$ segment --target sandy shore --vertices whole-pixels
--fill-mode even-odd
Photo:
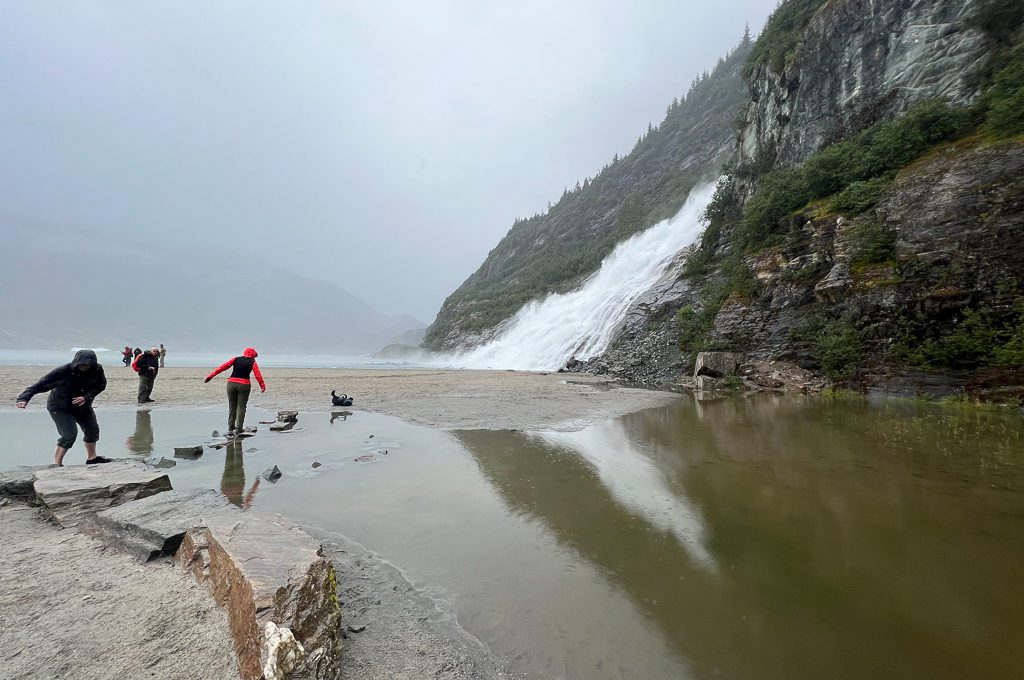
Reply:
[[[4,574],[0,591],[0,617],[3,621],[0,674],[3,678],[82,680],[107,680],[111,678],[149,678],[160,680],[203,677],[212,680],[229,680],[239,678],[225,611],[219,608],[204,587],[185,577],[168,561],[145,565],[74,530],[61,530],[40,518],[38,509],[13,503],[0,509],[0,521],[4,528],[4,548],[0,552],[0,573]]]
[[[556,428],[573,429],[618,415],[667,404],[677,397],[671,393],[629,388],[613,388],[602,378],[578,374],[549,374],[506,371],[327,369],[267,369],[263,372],[269,390],[261,394],[256,386],[249,405],[274,410],[285,409],[331,411],[330,390],[335,389],[355,397],[354,410],[366,410],[397,416],[414,423],[448,429],[525,429]],[[204,385],[207,369],[167,367],[158,374],[153,392],[156,408],[177,408],[226,404],[224,374]],[[107,366],[108,388],[96,402],[97,408],[136,406],[137,376],[129,368]],[[9,396],[3,409],[12,408],[16,395],[47,371],[41,367],[0,367],[0,392]],[[46,395],[37,395],[29,408],[44,408]]]

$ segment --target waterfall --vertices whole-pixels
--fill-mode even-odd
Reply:
[[[714,191],[714,183],[695,187],[677,214],[620,243],[603,261],[600,268],[576,290],[561,294],[553,294],[523,306],[496,338],[485,344],[452,357],[451,363],[460,367],[482,369],[557,370],[571,358],[586,360],[600,355],[606,350],[631,305],[654,285],[680,251],[695,242],[702,230],[700,218]]]

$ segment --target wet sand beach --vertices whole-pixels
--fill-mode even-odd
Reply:
[[[615,388],[599,376],[508,371],[337,369],[268,369],[262,371],[269,390],[261,394],[255,382],[248,406],[272,410],[331,410],[331,389],[354,396],[355,404],[347,409],[369,411],[396,416],[413,423],[447,429],[531,429],[546,428],[573,429],[646,408],[668,405],[679,397],[671,393],[631,388]],[[205,384],[206,369],[167,367],[159,372],[153,391],[154,408],[184,408],[226,404],[224,374]],[[104,367],[109,387],[95,402],[98,409],[136,406],[137,375],[128,368],[116,365]],[[8,402],[0,408],[12,408],[16,395],[50,369],[37,366],[4,366],[0,368],[0,392],[8,395]],[[45,395],[37,395],[28,408],[44,408]]]
[[[92,582],[89,573],[129,571],[140,592],[161,602],[171,597],[188,607],[201,608],[205,628],[174,632],[169,640],[146,633],[159,618],[164,631],[193,617],[155,607],[136,613],[135,598],[107,592],[102,611],[118,619],[117,645],[111,651],[133,676],[136,663],[162,670],[152,677],[177,677],[183,662],[174,655],[194,650],[223,659],[222,666],[203,677],[233,677],[234,669],[222,613],[192,580],[181,577],[170,563],[145,567],[85,536],[48,525],[34,508],[12,507],[1,510],[20,520],[19,530],[9,537],[12,556],[39,553],[41,563],[60,569],[38,569],[1,593],[0,614],[5,618],[17,611],[33,614],[35,593],[50,592],[65,604],[51,606],[72,628],[33,649],[28,641],[47,637],[44,630],[27,619],[21,627],[11,663],[26,677],[104,678],[110,666],[78,657],[62,658],[85,620],[93,619],[94,590],[112,587],[104,582]],[[433,429],[468,430],[577,429],[618,415],[675,402],[677,394],[615,387],[599,377],[502,371],[371,370],[363,369],[264,369],[268,392],[261,394],[256,385],[250,401],[251,421],[280,409],[299,409],[306,429],[311,418],[328,417],[331,389],[353,395],[356,403],[346,409],[379,420],[378,412]],[[381,679],[436,677],[452,680],[508,677],[488,648],[458,625],[451,610],[441,609],[394,568],[358,544],[335,534],[324,535],[325,547],[339,569],[344,623],[370,625],[367,632],[351,636],[346,646],[342,678]],[[157,401],[144,411],[148,425],[151,410],[161,436],[167,431],[164,418],[206,421],[209,407],[225,406],[224,375],[204,385],[207,369],[170,367],[161,370],[152,395]],[[95,403],[105,428],[102,451],[117,458],[123,420],[136,408],[137,374],[119,366],[107,366],[108,387]],[[10,398],[0,411],[12,411],[16,395],[50,369],[42,366],[0,366],[0,386]],[[7,413],[7,417],[48,439],[51,433],[45,410],[45,393],[31,401],[28,414]],[[74,587],[55,587],[73,574],[83,574]],[[45,464],[50,450],[47,443],[43,460],[18,460]],[[104,635],[89,635],[94,643],[103,645]],[[130,451],[138,447],[138,422]],[[139,653],[125,653],[124,646],[137,647]],[[182,599],[177,592],[187,592],[192,599]],[[275,455],[271,445],[262,457]],[[249,466],[266,464],[258,457]],[[286,467],[288,476],[300,473]]]

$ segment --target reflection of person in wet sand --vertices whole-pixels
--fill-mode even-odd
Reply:
[[[347,420],[348,416],[352,415],[352,412],[348,411],[332,411],[330,421],[331,425],[335,420],[339,419],[343,421]]]
[[[225,449],[225,464],[221,484],[221,492],[229,501],[244,510],[250,509],[260,482],[258,476],[247,494],[245,490],[245,479],[242,442],[237,440],[228,443]]]
[[[133,434],[128,437],[126,441],[126,448],[133,453],[146,454],[153,453],[154,434],[152,429],[151,414],[150,410],[138,410],[136,414],[135,430]]]

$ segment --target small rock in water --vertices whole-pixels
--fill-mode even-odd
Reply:
[[[374,436],[376,435],[372,434],[367,438],[371,439],[375,437]]]
[[[269,468],[263,472],[261,476],[268,481],[275,482],[283,476],[283,475],[278,466],[274,465],[273,467]]]
[[[360,633],[366,630],[366,624],[350,624],[346,627],[348,631],[354,633]]]
[[[290,430],[295,426],[297,421],[279,421],[274,424],[270,426],[270,430],[276,432],[282,432]]]
[[[179,458],[194,459],[203,455],[203,446],[180,447],[174,447],[174,457]]]
[[[214,431],[213,429],[211,436],[215,438],[220,437],[219,431],[215,429]]]
[[[315,469],[321,467],[322,465],[320,462],[316,461],[314,461],[311,467]]]
[[[268,425],[273,424],[278,421],[274,420],[261,420],[260,419],[259,424],[266,424]]]
[[[355,458],[355,462],[371,462],[375,460],[375,456],[371,454],[366,454]]]
[[[282,422],[293,421],[297,421],[298,417],[298,411],[279,411],[278,414],[277,420]]]

